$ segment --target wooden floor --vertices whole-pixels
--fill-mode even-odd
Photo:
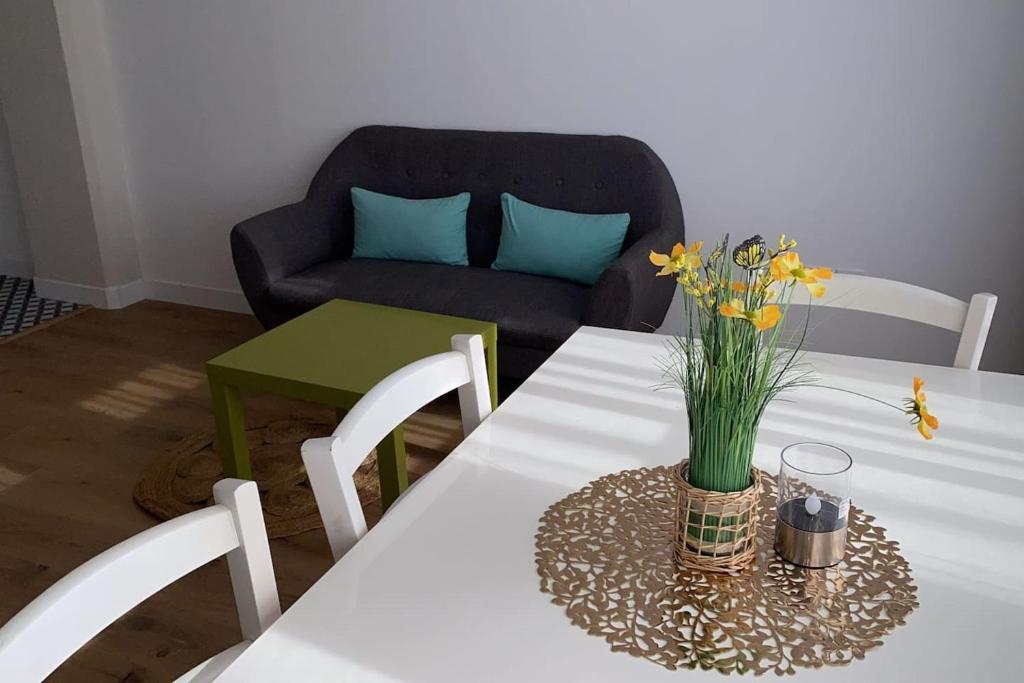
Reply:
[[[203,366],[207,360],[262,331],[253,317],[163,303],[143,302],[118,311],[92,310],[0,345],[0,624],[74,567],[117,542],[156,523],[132,503],[132,489],[146,462],[185,436],[213,427]],[[49,679],[53,681],[169,681],[216,652],[241,640],[225,562],[220,560],[203,567],[153,597],[98,636]],[[302,594],[330,565],[329,549],[322,530],[272,542],[271,548],[284,608]],[[250,422],[288,415],[333,416],[332,410],[271,397],[259,397],[245,402]]]

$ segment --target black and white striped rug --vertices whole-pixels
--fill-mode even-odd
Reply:
[[[0,339],[16,334],[38,324],[56,318],[82,307],[72,303],[40,298],[35,295],[33,280],[0,275]]]

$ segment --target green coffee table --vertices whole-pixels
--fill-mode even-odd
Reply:
[[[497,327],[494,323],[336,299],[263,334],[209,361],[206,365],[216,425],[216,448],[227,476],[251,478],[241,391],[266,392],[334,406],[340,413],[349,409],[380,380],[399,368],[423,357],[451,350],[450,338],[456,334],[480,334],[483,338],[493,408],[497,403],[496,350]],[[386,509],[407,486],[404,439],[401,426],[377,447],[382,503]]]

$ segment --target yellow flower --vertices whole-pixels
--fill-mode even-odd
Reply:
[[[677,243],[673,248],[670,255],[662,254],[651,251],[649,257],[650,263],[663,269],[656,274],[662,276],[673,274],[683,270],[692,270],[701,266],[701,257],[700,252],[703,242],[695,242],[687,248],[681,243]]]
[[[713,290],[713,286],[711,282],[707,280],[702,281],[697,271],[688,269],[684,271],[676,278],[677,282],[681,285],[684,292],[699,299],[707,295]]]
[[[711,253],[709,257],[709,263],[713,263],[722,257],[723,253],[723,247],[722,243],[718,243],[714,249]]]
[[[739,281],[733,281],[730,286],[734,292],[741,294],[745,293],[748,289],[747,285]],[[759,294],[765,287],[765,283],[760,279],[754,280],[754,291]],[[770,289],[765,292],[765,298],[768,300],[774,299],[777,293],[774,289]]]
[[[930,429],[938,430],[939,426],[939,421],[934,415],[930,414],[925,404],[926,396],[922,389],[924,384],[923,379],[914,376],[913,381],[914,396],[906,401],[906,413],[911,416],[911,423],[917,425],[917,429],[924,439],[931,440],[933,435]]]
[[[796,240],[786,240],[786,235],[781,233],[778,242],[778,249],[774,255],[781,254],[796,248],[797,244]]]
[[[683,285],[695,283],[699,280],[699,275],[696,270],[688,269],[679,274],[676,279],[679,284]]]
[[[688,269],[681,272],[676,279],[677,283],[681,285],[686,293],[696,294],[696,291],[691,291],[691,289],[699,289],[699,281],[700,279],[697,271]]]
[[[778,305],[771,304],[758,309],[749,311],[745,309],[745,303],[739,299],[732,299],[729,303],[721,305],[719,311],[723,316],[744,319],[750,322],[760,331],[769,329],[777,324],[781,318],[781,312]]]
[[[820,284],[818,280],[828,280],[832,278],[832,271],[828,268],[809,268],[801,262],[798,254],[792,251],[776,255],[771,262],[771,276],[779,282],[796,281],[803,283],[814,298],[820,298],[826,291],[824,285]]]

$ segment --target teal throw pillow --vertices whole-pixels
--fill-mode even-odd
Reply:
[[[592,286],[608,266],[618,257],[630,220],[629,213],[607,214],[584,214],[546,208],[528,203],[504,192],[501,196],[503,219],[498,252],[492,268],[497,270],[522,272],[559,278]]]
[[[351,193],[354,210],[354,241],[353,258],[401,260],[467,266],[468,262],[466,235],[466,218],[471,194],[463,193],[450,197],[431,199],[410,199],[391,196],[353,186]]]

